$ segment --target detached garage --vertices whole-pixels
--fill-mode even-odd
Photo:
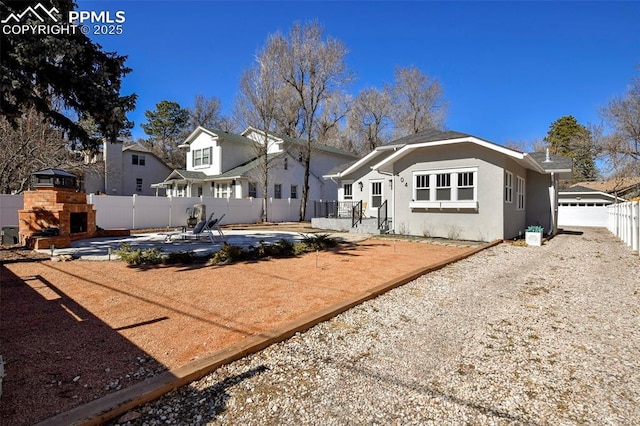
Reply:
[[[598,191],[582,186],[574,186],[558,192],[558,226],[565,226],[607,227],[607,206],[616,203],[624,202],[624,199],[604,192]]]

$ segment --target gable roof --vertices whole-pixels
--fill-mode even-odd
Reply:
[[[314,149],[342,156],[353,158],[357,158],[358,155],[332,146],[315,142],[313,142]],[[285,136],[280,135],[275,133],[269,132],[269,136],[280,140],[278,141],[282,142],[297,146],[303,146],[308,142],[305,140],[300,138],[296,138]],[[248,126],[241,134],[244,138],[247,133],[254,132],[261,134],[266,133],[262,130],[252,126]]]
[[[211,179],[224,179],[244,177],[247,173],[259,166],[261,158],[260,157],[256,157],[244,163],[221,174],[208,177]],[[268,160],[271,160],[280,156],[284,156],[284,153],[275,153],[273,154],[268,154]]]
[[[239,135],[225,131],[214,129],[207,129],[203,127],[199,126],[178,146],[181,148],[187,148],[200,134],[204,133],[215,139],[219,139],[235,143],[244,144],[251,144],[254,142],[245,136]]]
[[[454,145],[464,143],[472,143],[503,154],[512,158],[526,168],[542,173],[546,172],[543,167],[530,156],[528,154],[517,151],[471,135],[453,131],[426,130],[394,141],[391,145],[401,145],[402,147],[392,154],[373,166],[372,169],[387,173],[389,171],[384,169],[389,166],[399,159],[407,155],[415,149],[448,145]],[[400,143],[404,140],[403,144]]]
[[[603,198],[610,198],[621,202],[625,201],[623,198],[601,191],[596,190],[583,186],[580,184],[576,184],[570,187],[559,191],[558,193],[559,197],[566,196],[567,198],[579,196],[599,196]]]

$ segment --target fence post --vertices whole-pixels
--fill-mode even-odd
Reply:
[[[640,252],[639,242],[640,238],[640,202],[636,201],[631,203],[631,245],[633,251]]]

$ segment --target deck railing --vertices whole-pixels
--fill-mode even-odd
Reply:
[[[388,228],[388,215],[387,200],[385,200],[380,206],[378,209],[378,219],[377,223],[378,225],[378,229],[381,230],[386,231]]]
[[[351,209],[352,213],[352,228],[357,226],[357,225],[362,223],[363,211],[363,205],[362,201],[358,201]]]

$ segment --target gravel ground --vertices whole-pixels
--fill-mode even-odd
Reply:
[[[118,422],[131,425],[188,424],[526,424],[637,424],[640,417],[640,259],[605,229],[582,229],[558,236],[540,248],[502,244],[436,272],[431,273],[259,353],[223,367],[204,378],[124,415]]]

